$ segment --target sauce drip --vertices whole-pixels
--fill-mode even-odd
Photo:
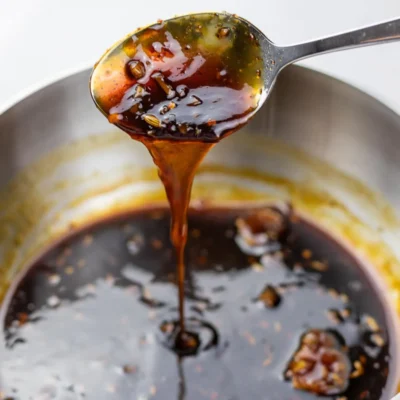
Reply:
[[[170,206],[171,214],[172,218],[171,223],[170,238],[176,252],[177,264],[179,296],[179,324],[182,335],[178,335],[177,343],[178,347],[185,347],[186,339],[190,340],[185,333],[184,293],[185,279],[185,270],[184,253],[187,240],[188,231],[187,214],[193,180],[197,168],[204,157],[214,144],[205,142],[183,142],[179,143],[179,152],[176,144],[162,140],[143,140],[158,168],[160,178],[164,185]]]
[[[194,175],[201,161],[217,141],[242,127],[256,112],[263,94],[262,69],[263,65],[260,47],[247,22],[230,14],[197,14],[158,23],[129,36],[106,53],[94,69],[91,81],[92,94],[96,104],[112,123],[146,146],[159,170],[159,175],[165,188],[171,211],[171,240],[175,248],[178,272],[180,329],[183,336],[178,336],[178,347],[185,347],[185,335],[184,295],[185,273],[184,255],[187,238],[187,214]],[[194,343],[192,334],[186,343]]]

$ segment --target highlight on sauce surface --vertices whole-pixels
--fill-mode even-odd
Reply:
[[[132,135],[143,135],[161,138],[208,140],[216,141],[221,137],[235,131],[245,124],[256,112],[263,96],[263,63],[260,46],[249,24],[239,17],[225,13],[206,13],[185,16],[163,21],[130,35],[107,52],[95,67],[91,79],[91,91],[96,104],[112,123]]]
[[[359,261],[328,234],[288,210],[267,207],[255,208],[200,208],[190,210],[187,252],[187,277],[185,283],[186,334],[183,338],[177,321],[176,290],[177,274],[174,251],[169,239],[169,209],[152,206],[88,227],[56,244],[30,267],[17,283],[5,304],[4,336],[7,347],[2,355],[4,391],[6,400],[58,400],[262,400],[390,400],[385,389],[389,380],[392,335],[380,297]]]

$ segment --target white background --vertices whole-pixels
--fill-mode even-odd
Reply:
[[[197,1],[161,0],[0,0],[0,110],[33,87],[81,66],[90,66],[97,60],[106,48],[123,36],[139,26],[154,22],[158,18],[165,19],[174,15],[198,11],[227,11],[238,14],[248,19],[261,29],[275,42],[281,44],[291,44],[324,36],[395,18],[400,16],[400,0],[201,0]],[[302,63],[345,80],[375,96],[400,113],[400,42],[317,57]]]

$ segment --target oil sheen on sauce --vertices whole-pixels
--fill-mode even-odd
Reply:
[[[187,248],[187,275],[184,286],[186,326],[198,343],[197,352],[181,358],[171,348],[179,327],[176,320],[177,271],[175,267],[175,253],[169,239],[169,209],[149,207],[84,229],[56,245],[32,265],[14,286],[4,310],[5,322],[4,330],[6,347],[2,355],[2,391],[6,399],[101,400],[113,399],[182,400],[311,400],[316,399],[343,400],[390,400],[386,390],[391,352],[390,334],[380,296],[356,259],[324,232],[298,217],[271,209],[201,209],[189,211],[189,230]]]
[[[111,122],[147,147],[159,171],[159,175],[165,187],[171,210],[171,240],[176,250],[179,287],[180,334],[185,335],[184,297],[183,288],[185,277],[184,254],[187,237],[187,213],[194,176],[198,166],[207,153],[217,141],[242,127],[256,113],[262,94],[262,61],[260,46],[246,22],[233,15],[225,14],[199,14],[159,22],[128,37],[106,53],[95,68],[91,80],[92,94],[96,104]],[[184,341],[179,345],[186,347]]]

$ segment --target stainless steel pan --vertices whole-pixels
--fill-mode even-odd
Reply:
[[[400,206],[400,118],[374,99],[339,81],[303,68],[291,67],[283,72],[270,99],[247,128],[218,144],[207,159],[196,180],[193,202],[203,201],[215,203],[243,201],[290,200],[300,212],[328,229],[348,246],[352,247],[366,263],[367,272],[378,287],[386,307],[391,330],[393,358],[385,400],[394,395],[400,379],[400,362],[398,322],[400,318],[400,226],[397,216]],[[149,156],[144,148],[113,129],[93,106],[88,89],[89,69],[55,82],[30,95],[0,115],[0,255],[2,296],[15,279],[19,272],[55,240],[80,225],[112,213],[122,212],[148,201],[164,201],[163,193]]]

